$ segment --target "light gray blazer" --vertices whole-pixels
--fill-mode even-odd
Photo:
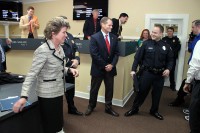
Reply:
[[[63,50],[61,46],[59,46],[60,48],[60,52],[58,53],[55,49],[54,45],[51,40],[47,40],[47,41],[35,50],[32,65],[30,70],[26,77],[24,82],[22,88],[21,96],[29,96],[29,93],[36,78],[37,78],[36,88],[36,92],[39,97],[48,98],[52,98],[56,97],[61,96],[64,94],[64,88],[65,90],[64,83],[64,72],[68,70],[64,68],[66,62],[65,59],[65,55]]]

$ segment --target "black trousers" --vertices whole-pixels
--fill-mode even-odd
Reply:
[[[103,76],[105,77],[96,77],[92,76],[91,83],[90,97],[89,102],[89,107],[93,109],[94,108],[96,107],[97,100],[99,88],[100,88],[102,81],[104,81],[105,87],[105,101],[106,105],[111,106],[112,104],[113,92],[114,76],[112,76],[108,73],[107,73]]]
[[[28,38],[34,38],[33,33],[29,33],[28,36]]]
[[[182,83],[177,94],[178,98],[183,99],[185,98],[183,97],[187,95],[187,93],[183,91],[183,88],[185,84],[185,80],[186,80],[185,78],[182,82]]]
[[[200,133],[200,81],[196,82],[195,82],[192,93],[191,101],[189,111],[190,111],[189,116],[189,123],[191,131],[191,133]]]
[[[173,90],[175,87],[175,73],[176,63],[176,59],[174,59],[173,64],[172,70],[170,72],[169,76],[170,84],[170,88],[171,86]]]
[[[139,108],[144,102],[148,94],[151,89],[151,85],[153,87],[152,90],[151,95],[152,93],[152,105],[150,111],[150,112],[154,113],[158,111],[159,105],[160,100],[163,88],[164,82],[164,76],[163,78],[162,74],[155,74],[151,72],[145,71],[144,71],[141,76],[139,80],[139,91],[133,103],[133,108],[139,109]]]
[[[44,98],[38,97],[39,105],[40,109],[41,117],[44,133],[55,133],[61,131],[63,127],[63,96],[58,96],[60,97],[50,98]]]
[[[68,111],[72,111],[72,112],[77,110],[77,109],[74,104],[74,99],[75,91],[75,87],[74,87],[70,89],[65,92],[66,100],[67,98],[68,107]],[[66,82],[66,83],[70,83],[75,84],[75,79],[72,74],[69,74],[66,78],[65,76]]]

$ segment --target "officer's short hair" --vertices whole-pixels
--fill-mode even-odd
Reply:
[[[108,20],[109,20],[113,21],[108,17],[104,17],[100,20],[100,24],[103,24],[101,23],[106,24]]]
[[[172,30],[174,33],[174,28],[172,27],[168,27],[167,30]]]
[[[164,31],[164,27],[162,25],[158,24],[154,26],[159,28],[161,33],[165,32]]]
[[[197,20],[194,22],[195,26],[200,26],[200,20]]]
[[[124,17],[129,17],[127,13],[121,13],[119,17],[119,18]]]

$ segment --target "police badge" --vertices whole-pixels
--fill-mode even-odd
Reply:
[[[165,52],[166,48],[164,45],[162,48]]]

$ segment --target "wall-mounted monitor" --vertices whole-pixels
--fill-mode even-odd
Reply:
[[[4,1],[0,0],[0,21],[19,21],[21,16],[22,16],[23,12],[23,7],[22,2],[16,1]]]
[[[108,16],[108,0],[73,0],[73,20],[84,20],[92,15],[91,14],[91,13],[93,9],[98,9],[99,11],[99,17],[100,19],[105,16]]]

